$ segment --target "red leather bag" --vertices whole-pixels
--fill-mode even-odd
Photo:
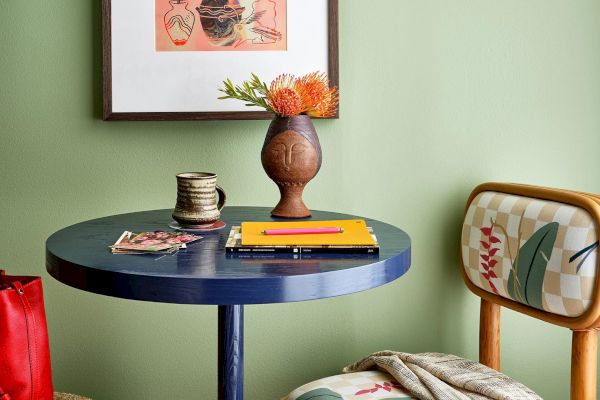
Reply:
[[[53,393],[48,335],[41,278],[29,276],[6,276],[4,271],[0,269],[0,400],[53,400]]]
[[[2,388],[0,388],[0,400],[11,400],[7,393],[3,392]]]

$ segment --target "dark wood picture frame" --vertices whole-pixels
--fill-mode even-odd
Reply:
[[[114,112],[112,106],[112,70],[111,35],[111,0],[102,0],[102,26],[103,48],[103,119],[109,121],[123,120],[134,121],[164,121],[187,120],[252,120],[271,119],[273,114],[266,111],[241,111],[197,112]],[[331,86],[339,86],[338,4],[338,0],[328,0],[328,74]],[[338,112],[331,118],[335,119],[339,118],[339,107]]]

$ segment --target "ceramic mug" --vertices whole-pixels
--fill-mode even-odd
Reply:
[[[220,211],[224,206],[226,199],[226,195],[222,188],[216,184],[217,176],[215,173],[202,172],[185,172],[176,175],[177,181],[177,199],[175,208],[172,216],[182,227],[200,227],[212,225],[220,219]]]

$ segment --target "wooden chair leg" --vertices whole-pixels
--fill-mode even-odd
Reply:
[[[594,330],[588,330],[584,331],[573,331],[572,346],[571,371],[571,400],[596,400],[597,353],[598,343],[598,332]]]
[[[499,371],[500,367],[500,305],[481,299],[480,316],[480,328],[479,351],[479,362],[489,367]]]

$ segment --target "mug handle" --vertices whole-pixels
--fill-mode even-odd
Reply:
[[[226,200],[226,195],[224,190],[218,185],[216,185],[216,190],[219,196],[218,205],[217,203],[217,208],[220,212],[223,207],[224,207]]]

